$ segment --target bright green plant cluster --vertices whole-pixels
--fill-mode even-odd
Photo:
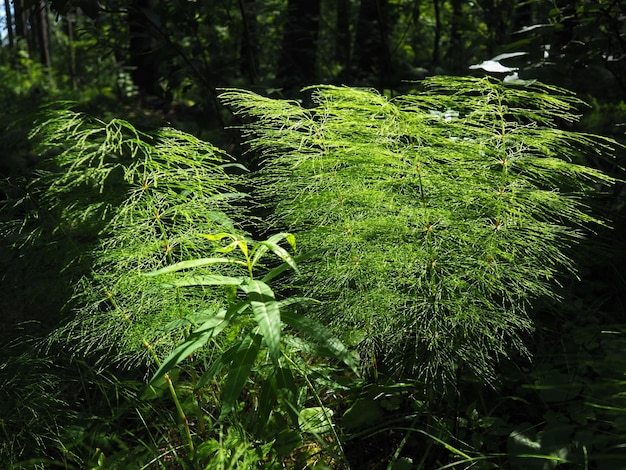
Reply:
[[[244,128],[251,150],[263,160],[257,191],[273,212],[270,227],[295,233],[304,252],[320,252],[320,257],[303,265],[299,284],[306,295],[322,301],[315,313],[348,343],[357,346],[369,364],[422,381],[430,390],[456,382],[458,374],[469,372],[487,382],[494,378],[496,358],[525,350],[524,337],[532,328],[527,307],[537,297],[557,297],[554,280],[560,272],[575,270],[567,249],[580,238],[583,224],[600,222],[587,213],[585,203],[598,184],[611,182],[603,173],[582,164],[584,152],[603,152],[608,143],[587,135],[560,130],[556,124],[575,122],[574,106],[580,101],[563,90],[537,84],[519,87],[489,79],[437,77],[424,81],[425,90],[389,99],[372,90],[330,86],[312,87],[312,106],[308,109],[295,102],[264,98],[248,91],[226,90],[221,100],[252,122]]]
[[[173,464],[185,468],[269,468],[350,467],[344,443],[379,435],[392,445],[389,468],[411,465],[412,437],[419,436],[447,452],[442,459],[420,448],[421,469],[436,461],[444,467],[484,460],[455,435],[440,394],[472,377],[485,384],[494,380],[499,357],[526,352],[525,340],[533,327],[533,301],[558,298],[557,284],[560,274],[576,272],[570,248],[582,238],[586,225],[602,223],[587,209],[590,193],[613,179],[584,164],[586,152],[604,153],[611,141],[559,129],[577,120],[573,109],[581,102],[563,90],[538,84],[511,85],[491,79],[436,77],[418,85],[424,89],[391,99],[371,90],[329,86],[313,87],[310,107],[239,90],[224,90],[221,100],[248,121],[243,136],[262,168],[249,177],[235,178],[228,169],[246,170],[218,148],[173,128],[142,131],[124,119],[98,120],[73,110],[69,102],[47,107],[30,135],[42,160],[36,177],[3,204],[1,227],[12,250],[19,254],[26,279],[31,260],[43,258],[69,275],[57,281],[73,284],[62,321],[46,339],[46,351],[68,359],[83,375],[79,397],[85,409],[75,413],[65,435],[37,439],[47,458],[95,468]],[[92,388],[105,397],[111,416],[128,426],[122,438],[108,436],[101,421],[81,428],[81,414],[96,415]],[[475,401],[456,430],[514,436],[514,428],[493,430],[479,417]],[[45,376],[49,381],[31,389],[40,397],[34,410],[45,410],[47,399],[61,410],[65,404],[52,389],[63,379]],[[386,414],[398,412],[403,438],[394,437]],[[15,420],[2,421],[4,435],[26,435]],[[274,234],[255,242],[243,228],[255,226],[256,232]],[[13,438],[9,448],[15,461],[26,449]],[[264,222],[252,216],[245,206],[270,214]],[[354,376],[360,365],[375,379]],[[21,364],[40,359],[23,356]]]
[[[39,142],[39,151],[47,156],[48,169],[31,185],[32,195],[51,220],[50,233],[42,233],[42,237],[50,236],[55,244],[66,244],[73,255],[69,263],[87,263],[92,268],[76,290],[72,304],[78,308],[78,314],[54,336],[73,343],[78,352],[98,354],[103,361],[125,361],[135,364],[152,360],[143,342],[167,349],[176,338],[166,339],[175,333],[161,330],[163,325],[186,314],[197,306],[208,306],[210,294],[182,297],[178,294],[157,297],[148,293],[151,283],[141,274],[178,261],[200,256],[211,249],[211,244],[198,235],[205,231],[234,230],[233,220],[226,214],[232,199],[243,196],[232,189],[233,183],[223,167],[233,163],[218,149],[187,134],[171,129],[162,129],[154,134],[142,133],[128,122],[117,119],[106,122],[95,120],[65,107],[51,109],[32,133],[32,138]],[[91,238],[91,249],[83,242]]]
[[[25,248],[40,247],[51,254],[59,245],[71,245],[63,269],[72,271],[83,265],[91,266],[78,283],[68,304],[72,311],[68,321],[54,329],[48,340],[48,349],[64,348],[74,360],[96,370],[137,369],[153,375],[146,390],[135,398],[139,401],[160,399],[164,393],[172,398],[184,446],[167,451],[193,466],[230,452],[210,436],[227,425],[226,436],[232,436],[241,417],[239,401],[260,394],[240,443],[244,460],[256,454],[256,461],[265,460],[267,452],[288,455],[300,441],[297,431],[279,453],[270,445],[259,456],[255,444],[245,445],[251,432],[289,433],[290,427],[311,434],[326,434],[333,429],[329,422],[332,411],[323,406],[300,356],[314,354],[333,357],[356,370],[355,358],[324,327],[302,315],[302,307],[313,300],[296,297],[278,299],[268,283],[290,269],[297,270],[296,258],[279,244],[285,240],[295,250],[295,237],[280,233],[258,243],[248,239],[235,220],[243,216],[232,204],[246,197],[233,189],[235,180],[225,172],[230,165],[242,168],[213,146],[172,128],[143,133],[126,121],[114,119],[107,122],[93,119],[62,103],[46,110],[31,136],[44,158],[43,170],[27,189],[27,196],[15,205],[25,216],[21,223],[6,224],[14,239]],[[240,457],[226,458],[234,466],[241,464]],[[283,410],[285,416],[276,422],[275,409]],[[280,262],[265,261],[269,252]],[[97,460],[105,462],[106,451],[102,451]],[[212,409],[222,409],[215,417]]]

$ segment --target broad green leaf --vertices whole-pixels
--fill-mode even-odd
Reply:
[[[277,244],[280,240],[285,239],[293,246],[295,246],[295,238],[292,234],[286,233],[280,233],[270,237],[266,240],[259,243],[255,248],[252,260],[253,267],[265,253],[270,250],[290,266],[294,271],[299,272],[294,259],[290,253],[279,245]]]
[[[232,363],[241,343],[237,343],[225,351],[222,355],[217,358],[199,379],[194,387],[195,390],[199,390],[203,387],[211,380],[226,366]]]
[[[200,234],[200,236],[206,239],[213,241],[220,241],[225,238],[230,238],[236,241],[236,237],[232,234],[223,232],[224,233],[210,234]]]
[[[212,309],[207,309],[192,313],[181,318],[176,319],[159,328],[159,332],[166,332],[173,331],[180,328],[187,327],[191,325],[195,326],[208,320],[214,317],[218,311],[218,309],[214,308]]]
[[[267,425],[270,415],[275,404],[276,404],[277,398],[275,387],[275,379],[274,372],[273,370],[262,384],[258,399],[258,404],[255,415],[255,421],[256,433],[260,436]]]
[[[298,391],[291,369],[287,366],[281,363],[278,367],[275,368],[276,378],[276,386],[278,394],[281,398],[287,412],[294,423],[298,423],[298,407],[297,403]]]
[[[351,430],[378,422],[383,415],[383,411],[377,401],[371,398],[364,398],[360,399],[357,399],[343,415],[341,421],[342,427],[347,430]]]
[[[203,346],[212,338],[221,332],[229,323],[226,317],[227,311],[223,308],[212,318],[207,321],[192,333],[189,336],[185,341],[176,348],[172,352],[161,365],[150,380],[149,384],[153,384],[157,380],[177,365],[183,361],[191,354],[198,349]]]
[[[286,270],[291,268],[291,265],[285,262],[274,268],[269,271],[261,280],[266,283],[270,281],[279,275]],[[298,263],[304,260],[308,259],[317,254],[321,251],[316,250],[298,256],[293,258],[294,263]]]
[[[231,412],[249,377],[260,348],[262,336],[256,334],[251,337],[247,336],[240,344],[231,363],[226,382],[221,392],[222,406],[221,412],[219,418],[220,421]]]
[[[334,357],[342,361],[352,369],[357,374],[357,364],[354,357],[338,338],[334,337],[327,329],[317,322],[311,319],[301,315],[283,310],[281,313],[281,319],[291,327],[305,334],[330,350]]]
[[[280,354],[280,343],[281,319],[279,305],[275,298],[274,293],[268,285],[260,281],[251,280],[240,288],[247,293],[254,316],[260,331],[266,342],[272,361],[277,365]]]
[[[331,419],[333,412],[331,409],[320,407],[309,407],[301,410],[298,417],[298,424],[303,432],[315,434],[322,434],[331,430],[333,425]]]
[[[215,234],[201,234],[199,236],[212,241],[220,241],[226,238],[234,240],[226,246],[216,250],[221,253],[228,253],[233,251],[237,246],[237,238],[235,235],[228,233],[219,233]]]

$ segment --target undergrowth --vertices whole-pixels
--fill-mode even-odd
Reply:
[[[618,354],[624,329],[591,325],[574,331],[572,340],[531,342],[546,330],[546,318],[567,292],[558,282],[577,276],[576,248],[603,220],[590,210],[592,195],[616,180],[585,164],[590,155],[602,159],[615,145],[610,139],[564,130],[576,121],[580,101],[564,90],[540,84],[513,86],[491,79],[436,77],[417,85],[413,93],[389,98],[367,89],[327,86],[310,87],[312,104],[271,99],[243,90],[224,90],[220,98],[246,121],[242,135],[261,170],[242,177],[247,170],[218,148],[173,128],[142,130],[122,119],[100,120],[75,111],[71,102],[45,107],[30,136],[36,155],[36,175],[5,181],[0,218],[6,257],[15,269],[2,275],[15,288],[10,304],[33,307],[45,329],[24,322],[4,349],[0,456],[13,468],[319,468],[545,468],[617,461],[618,439],[599,435],[604,426],[620,436],[621,384],[588,351]],[[585,367],[611,378],[599,385],[592,383]],[[563,361],[546,361],[559,351]],[[570,368],[572,354],[583,361]],[[565,325],[555,336],[570,334]],[[535,367],[527,359],[536,352]]]

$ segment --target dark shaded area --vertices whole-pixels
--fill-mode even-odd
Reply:
[[[277,80],[286,90],[297,91],[304,84],[309,84],[311,79],[316,76],[316,55],[318,32],[320,20],[321,0],[289,0],[287,4],[286,21],[284,26],[281,53],[279,58],[277,72]]]
[[[0,314],[4,320],[0,341],[8,366],[0,371],[11,399],[3,402],[0,420],[21,439],[20,455],[10,456],[18,463],[41,455],[24,445],[22,430],[46,430],[44,449],[57,460],[68,459],[52,436],[62,427],[62,437],[84,464],[98,465],[95,448],[109,452],[111,466],[148,440],[138,416],[154,418],[154,428],[167,430],[175,447],[182,441],[171,416],[164,417],[157,406],[172,407],[163,396],[136,409],[129,405],[143,385],[132,374],[114,369],[102,374],[87,363],[72,363],[62,352],[45,350],[41,340],[72,312],[70,301],[75,284],[91,269],[87,256],[67,270],[67,261],[98,243],[97,233],[72,226],[59,228],[55,214],[39,214],[40,219],[28,218],[25,210],[37,211],[39,190],[30,183],[44,167],[29,138],[40,105],[59,99],[78,100],[92,115],[124,117],[143,130],[169,125],[219,145],[251,169],[262,159],[246,151],[239,133],[227,127],[240,124],[216,97],[221,87],[248,88],[265,95],[307,99],[299,90],[316,82],[372,87],[389,96],[420,86],[411,81],[437,74],[465,75],[491,73],[501,79],[510,74],[468,68],[503,53],[525,53],[499,62],[522,78],[567,87],[591,104],[577,129],[626,141],[626,6],[620,1],[560,0],[555,3],[517,1],[407,0],[229,0],[218,2],[135,0],[131,2],[90,0],[46,2],[4,0],[8,27],[0,49],[0,226]],[[396,387],[384,377],[351,385],[352,390],[334,391],[341,404],[333,405],[337,418],[358,402],[370,419],[350,423],[342,436],[346,455],[353,469],[379,469],[395,458],[399,468],[435,468],[462,459],[442,446],[440,440],[477,457],[479,449],[496,468],[527,469],[528,461],[503,456],[505,452],[524,454],[540,451],[568,457],[558,468],[576,467],[594,452],[589,468],[623,468],[624,412],[623,382],[626,321],[626,193],[621,182],[593,203],[611,226],[584,240],[573,256],[580,265],[579,278],[562,278],[562,303],[535,306],[536,333],[528,339],[534,359],[514,357],[502,363],[497,388],[487,389],[470,378],[462,378],[457,396],[426,411],[417,385]],[[586,163],[624,180],[624,149],[618,147],[610,162],[589,154]],[[31,247],[26,237],[38,230],[46,233],[46,245]],[[123,446],[111,432],[118,428],[133,429]],[[29,416],[27,426],[13,415],[16,409],[24,416],[33,409],[41,414]],[[297,437],[277,433],[276,440],[291,446]],[[32,400],[30,409],[20,401],[20,385]],[[8,231],[23,223],[22,232]]]

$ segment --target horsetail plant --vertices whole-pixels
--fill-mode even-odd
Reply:
[[[231,201],[245,196],[235,191],[233,179],[223,167],[234,163],[223,151],[192,136],[173,129],[163,128],[143,133],[126,120],[114,119],[106,122],[79,113],[64,105],[46,110],[43,120],[32,133],[41,153],[48,156],[48,168],[32,185],[34,195],[52,220],[49,235],[57,246],[89,242],[80,255],[92,268],[77,284],[71,304],[76,310],[67,323],[53,334],[52,340],[70,344],[77,354],[91,354],[103,363],[114,362],[128,367],[152,362],[151,352],[142,345],[147,341],[160,351],[166,351],[180,338],[181,330],[163,330],[163,325],[184,316],[200,302],[205,306],[209,295],[181,297],[178,293],[157,298],[146,294],[152,284],[142,273],[180,261],[202,256],[212,245],[199,235],[205,230],[233,231],[235,226]]]
[[[212,244],[199,235],[205,230],[236,231],[231,201],[245,196],[234,190],[233,178],[226,173],[225,167],[233,164],[232,159],[219,149],[188,134],[169,128],[141,131],[123,119],[99,120],[73,110],[70,103],[60,103],[45,109],[41,120],[30,135],[43,159],[40,172],[26,189],[27,195],[16,206],[23,218],[22,224],[11,224],[16,247],[27,257],[33,246],[53,255],[58,251],[71,253],[58,268],[79,276],[66,311],[67,320],[53,330],[48,339],[49,350],[66,349],[71,357],[100,370],[145,370],[170,352],[202,315],[192,315],[198,306],[221,305],[222,299],[211,291],[186,295],[167,291],[157,297],[149,293],[155,284],[142,273],[183,260],[200,256],[208,252]],[[168,375],[165,381],[182,424],[190,455],[194,453],[194,441],[176,388]]]
[[[570,247],[582,239],[585,226],[602,222],[588,212],[588,200],[598,187],[614,181],[602,172],[584,165],[585,154],[599,155],[611,149],[611,141],[558,128],[560,124],[576,122],[574,107],[581,102],[564,90],[540,84],[513,86],[491,78],[434,77],[417,86],[424,90],[390,99],[372,90],[332,86],[311,86],[312,106],[306,109],[299,102],[265,98],[249,91],[223,90],[221,101],[247,120],[242,130],[251,152],[258,157],[261,167],[254,179],[257,194],[272,215],[267,225],[272,230],[285,230],[295,234],[303,251],[320,253],[319,257],[301,264],[298,284],[305,294],[323,302],[313,307],[313,314],[349,344],[357,346],[373,374],[379,370],[416,380],[431,398],[469,374],[486,383],[494,381],[497,359],[512,353],[527,353],[525,338],[532,329],[532,302],[539,298],[558,298],[557,279],[561,274],[576,271]]]

